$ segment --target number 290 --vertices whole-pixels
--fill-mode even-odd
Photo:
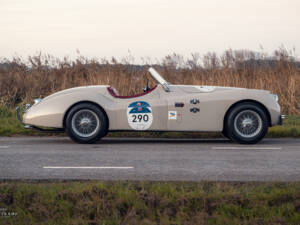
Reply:
[[[148,122],[149,120],[149,116],[146,114],[143,115],[141,114],[137,115],[132,115],[133,120],[131,121],[134,123],[139,122],[143,122],[141,121],[145,122]]]

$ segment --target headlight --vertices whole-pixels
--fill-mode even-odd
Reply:
[[[279,99],[277,94],[272,94],[272,95],[274,98],[277,103]]]
[[[23,112],[26,113],[28,111],[31,106],[31,104],[26,104],[23,109]]]
[[[43,100],[39,98],[38,99],[34,99],[34,105],[35,105],[41,102]]]

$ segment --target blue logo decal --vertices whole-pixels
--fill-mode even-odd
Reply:
[[[138,102],[134,102],[129,105],[128,108],[132,108],[129,112],[129,114],[146,113],[151,113],[150,106],[147,102],[140,101]]]
[[[151,113],[151,112],[148,108],[138,107],[136,108],[132,108],[129,113],[131,114],[134,113]]]
[[[147,102],[141,101],[137,101],[139,102],[135,102],[131,103],[128,107],[130,108],[141,107],[150,107],[150,106]]]

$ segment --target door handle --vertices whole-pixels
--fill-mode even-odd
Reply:
[[[195,113],[200,112],[200,109],[198,108],[191,108],[190,111],[191,112]]]
[[[191,101],[190,99],[190,104],[199,104],[200,102],[200,100],[198,99],[192,99]]]

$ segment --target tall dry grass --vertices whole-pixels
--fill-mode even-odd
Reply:
[[[295,62],[287,50],[280,48],[270,55],[248,51],[235,51],[229,50],[218,56],[214,53],[209,53],[203,56],[198,54],[194,54],[188,59],[176,54],[167,56],[154,66],[169,82],[176,84],[185,84],[208,85],[242,87],[249,88],[264,89],[269,90],[279,95],[280,103],[285,114],[300,114],[300,74],[299,63]],[[29,101],[33,98],[46,96],[57,91],[72,87],[85,85],[108,84],[114,87],[123,95],[127,95],[141,92],[145,83],[148,65],[144,66],[136,66],[132,64],[131,60],[117,60],[114,58],[110,60],[101,59],[101,60],[90,59],[80,56],[75,60],[63,59],[59,59],[52,56],[39,54],[39,55],[29,57],[25,60],[19,57],[16,57],[10,60],[6,59],[1,60],[2,65],[0,68],[0,106],[7,105],[11,106]],[[153,80],[149,84],[154,85]]]

